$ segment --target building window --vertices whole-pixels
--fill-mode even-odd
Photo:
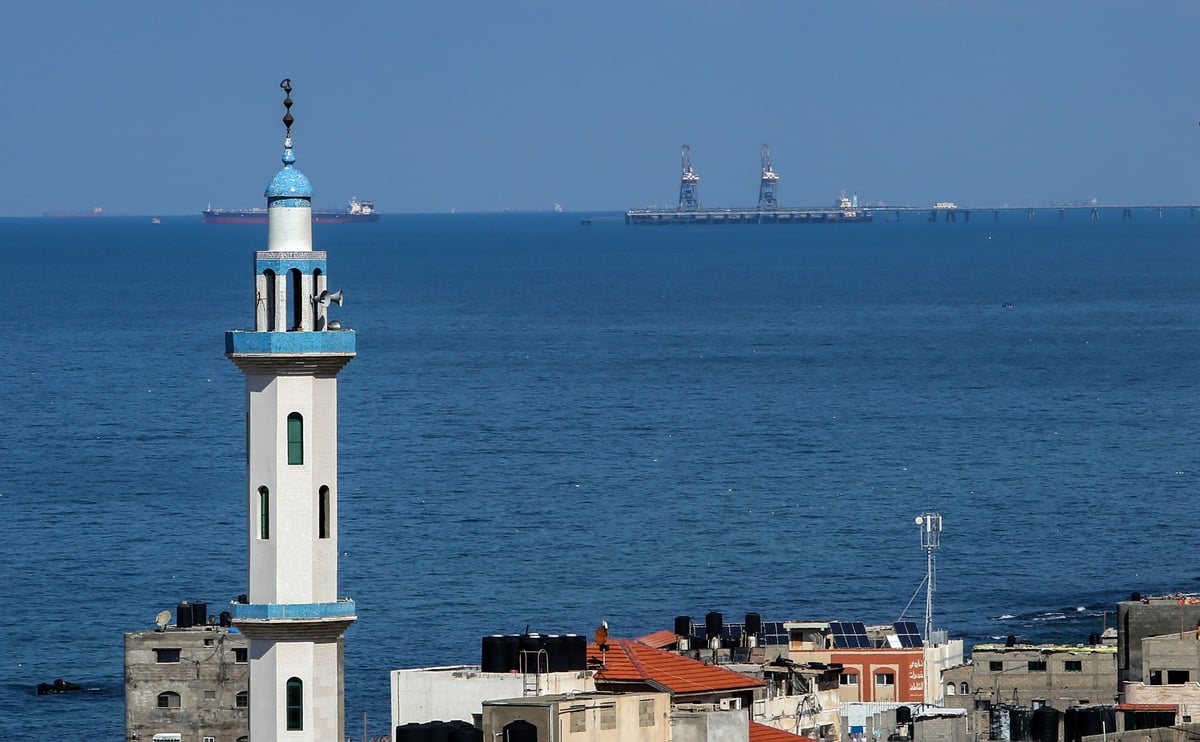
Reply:
[[[235,664],[243,664],[248,662],[248,649],[243,647],[233,649],[234,657]]]
[[[330,487],[322,485],[319,490],[319,495],[318,532],[319,538],[326,539],[330,537]]]
[[[237,693],[235,697],[235,708],[244,708],[248,707],[248,691],[243,690]]]
[[[1176,685],[1185,684],[1190,681],[1190,672],[1187,670],[1167,670],[1167,685]]]
[[[213,690],[204,690],[204,701],[214,701],[216,698],[216,692]]]
[[[961,683],[961,695],[969,695],[969,684],[965,681]]]
[[[574,707],[569,710],[570,722],[570,732],[584,732],[587,730],[586,721],[586,709],[582,707]]]
[[[216,742],[215,737],[211,736],[207,736],[203,737],[203,742]]]
[[[875,675],[875,684],[878,686],[891,686],[895,684],[895,677],[893,673],[889,671],[890,672],[877,672]]]
[[[607,730],[615,729],[617,725],[616,709],[614,703],[600,706],[600,730]]]
[[[259,510],[260,532],[259,538],[263,540],[269,539],[270,527],[270,497],[268,488],[264,486],[260,486],[259,491]]]
[[[303,687],[302,682],[299,678],[293,677],[286,682],[286,730],[291,731],[303,731]]]
[[[989,661],[989,672],[1003,672],[1003,661]]]
[[[957,689],[955,682],[951,681],[946,684],[946,696],[952,696],[956,695]]]
[[[1047,664],[1045,660],[1030,660],[1028,663],[1028,672],[1045,672],[1047,669]]]
[[[639,727],[653,727],[656,723],[656,717],[655,700],[651,698],[641,699],[639,703]]]
[[[1064,672],[1082,672],[1082,660],[1066,660],[1064,663]]]
[[[302,417],[297,411],[287,415],[287,453],[289,465],[303,465],[303,422]]]
[[[858,686],[858,675],[855,673],[842,673],[840,676],[840,685],[845,686]]]
[[[176,663],[180,662],[181,652],[181,648],[160,648],[154,650],[156,657],[156,663]]]
[[[181,704],[181,698],[178,693],[171,691],[165,691],[157,695],[157,708],[180,708]]]

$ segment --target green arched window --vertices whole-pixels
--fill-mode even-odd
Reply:
[[[294,412],[288,415],[287,424],[288,465],[300,465],[304,463],[303,458],[303,420],[301,414]]]
[[[259,503],[260,539],[269,539],[270,527],[270,497],[268,488],[261,485],[258,491],[259,495]]]
[[[286,730],[291,731],[303,730],[303,685],[301,680],[295,676],[286,681]]]

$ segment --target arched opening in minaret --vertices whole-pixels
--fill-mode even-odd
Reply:
[[[288,329],[294,331],[303,330],[303,321],[305,301],[303,294],[303,282],[300,270],[294,268],[289,270],[287,274],[289,303],[291,314],[291,322]]]
[[[318,536],[322,539],[326,539],[330,537],[331,524],[330,515],[330,505],[331,495],[329,486],[322,485],[319,490],[318,515]]]
[[[286,684],[286,731],[303,731],[303,682],[297,677],[291,677]]]
[[[270,495],[267,486],[260,486],[258,490],[259,498],[259,538],[263,540],[269,539],[270,527]]]
[[[276,275],[274,271],[270,269],[266,269],[263,274],[265,281],[265,296],[260,299],[265,303],[266,317],[265,331],[277,331],[276,306]]]
[[[302,465],[304,461],[303,440],[303,419],[299,412],[293,412],[288,415],[287,422],[287,453],[289,465]]]

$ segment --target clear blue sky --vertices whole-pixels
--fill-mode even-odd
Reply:
[[[384,213],[512,210],[615,210],[677,201],[680,144],[690,143],[703,206],[736,206],[756,203],[760,144],[770,143],[784,205],[827,204],[843,189],[868,202],[928,204],[940,199],[975,205],[1067,201],[1200,203],[1200,80],[1197,76],[1200,3],[1190,0],[1160,2],[915,0],[848,2],[693,0],[570,2],[204,2],[16,2],[5,10],[0,49],[5,71],[0,216],[102,207],[111,214],[195,214],[206,206],[255,207],[278,164],[283,132],[280,78],[293,79],[297,166],[314,182],[317,206],[336,206],[355,196],[374,200]]]

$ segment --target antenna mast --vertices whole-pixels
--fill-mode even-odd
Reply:
[[[942,519],[939,513],[926,512],[916,517],[915,522],[920,529],[921,546],[926,551],[926,580],[925,637],[927,647],[932,645],[931,633],[933,628],[933,593],[935,589],[935,568],[934,551],[940,547],[940,537],[942,529]]]
[[[694,211],[698,209],[698,199],[697,192],[699,176],[694,173],[690,157],[690,148],[689,144],[684,144],[681,151],[682,171],[678,209],[682,211]]]
[[[773,171],[771,162],[769,145],[764,143],[761,148],[761,161],[762,167],[758,205],[758,210],[772,210],[780,208],[776,193],[779,175]]]

